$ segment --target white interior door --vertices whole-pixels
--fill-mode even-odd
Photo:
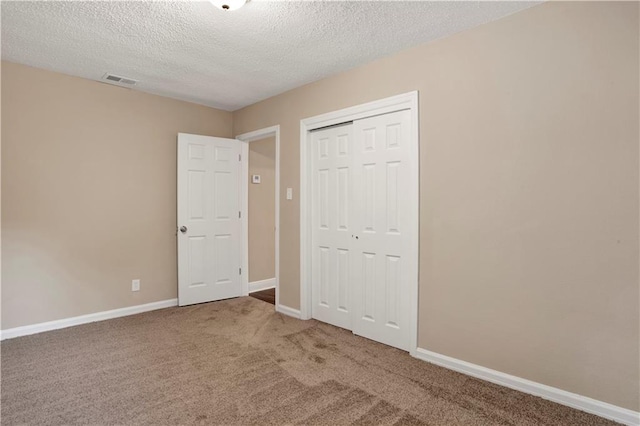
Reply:
[[[411,186],[417,184],[417,173],[411,160],[411,112],[406,110],[354,121],[352,124],[314,131],[311,138],[312,148],[312,243],[312,318],[352,330],[356,334],[408,351],[411,341],[410,306],[410,286],[416,283],[409,273],[417,267],[418,255],[412,243],[416,229],[409,230],[409,224],[417,223],[418,201]]]
[[[243,291],[240,277],[241,258],[240,179],[241,164],[240,160],[241,142],[237,140],[179,133],[178,138],[178,186],[177,190],[178,202],[178,297],[180,306],[217,300],[240,296]]]
[[[351,329],[352,315],[351,307],[353,294],[351,270],[350,247],[353,234],[351,227],[350,204],[353,196],[351,183],[352,143],[352,134],[353,126],[350,124],[317,131],[312,134],[313,163],[312,184],[314,197],[312,197],[313,249],[312,257],[313,295],[312,316],[317,319],[344,328]]]
[[[353,333],[408,351],[410,343],[410,287],[412,280],[409,272],[417,266],[418,254],[413,248],[407,227],[413,223],[418,211],[418,202],[411,187],[417,184],[417,170],[412,169],[410,142],[411,113],[406,110],[354,121],[354,165],[353,170],[354,198],[354,215],[357,219],[354,231],[357,238],[352,246],[354,267],[354,289],[355,295]]]

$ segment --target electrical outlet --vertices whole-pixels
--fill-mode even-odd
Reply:
[[[134,292],[140,291],[140,280],[138,279],[134,279],[136,280],[132,280],[131,290]]]

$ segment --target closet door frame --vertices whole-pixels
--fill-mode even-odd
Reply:
[[[410,129],[411,165],[410,187],[406,188],[412,199],[411,219],[407,226],[412,237],[410,242],[411,252],[415,254],[405,266],[411,279],[409,287],[411,304],[410,309],[410,355],[415,356],[417,351],[419,263],[419,135],[418,90],[402,94],[300,120],[300,265],[301,269],[300,298],[300,319],[310,319],[312,314],[312,256],[311,237],[312,233],[311,206],[313,192],[311,174],[312,168],[311,131],[324,127],[375,116],[409,109],[411,118]]]

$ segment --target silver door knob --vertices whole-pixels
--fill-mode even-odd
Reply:
[[[181,225],[180,230],[182,233],[186,233],[187,232],[187,228],[186,226],[182,226]]]

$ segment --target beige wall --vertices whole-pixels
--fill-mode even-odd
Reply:
[[[638,3],[546,3],[493,23],[406,51],[353,70],[279,95],[234,113],[234,132],[238,134],[277,124],[281,126],[281,191],[292,186],[295,200],[281,202],[280,298],[283,304],[299,309],[299,121],[303,118],[413,90],[420,91],[420,241],[419,347],[635,410],[639,410],[639,246],[638,235],[639,85]]]
[[[248,235],[249,243],[249,282],[257,281],[275,278],[275,137],[249,142],[249,204],[248,221],[249,231]],[[254,173],[261,176],[261,184],[251,184],[251,177]]]
[[[178,131],[224,137],[232,136],[232,115],[227,112],[2,61],[2,329],[168,299],[177,297],[176,237],[176,138]],[[141,279],[141,292],[131,293],[131,281],[134,277]]]

